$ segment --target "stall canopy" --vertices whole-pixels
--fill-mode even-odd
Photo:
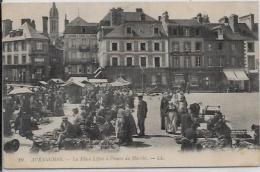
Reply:
[[[130,82],[129,82],[125,80],[121,77],[119,78],[115,81],[109,84],[112,86],[117,87],[118,87],[130,85]]]
[[[249,80],[249,79],[243,70],[237,69],[227,69],[223,70],[223,71],[228,80],[233,81],[242,81]]]
[[[67,83],[73,81],[81,83],[88,82],[88,78],[86,77],[70,77],[67,81]]]
[[[64,87],[74,85],[84,88],[85,86],[86,85],[77,81],[71,81],[69,82],[68,82],[62,85]]]
[[[8,93],[8,95],[12,95],[25,94],[32,94],[33,92],[27,88],[25,87],[15,87],[13,90]]]
[[[64,84],[65,83],[62,79],[56,78],[52,78],[54,79],[50,79],[49,82],[52,82],[56,84]]]
[[[48,85],[48,83],[44,81],[39,81],[40,84],[44,85]]]

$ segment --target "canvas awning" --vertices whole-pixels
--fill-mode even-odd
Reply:
[[[244,70],[238,69],[227,69],[222,71],[224,72],[224,73],[228,80],[233,81],[242,81],[249,80],[249,79],[245,73]]]
[[[238,79],[239,80],[243,81],[248,80],[249,80],[249,79],[245,73],[244,71],[240,70],[235,70],[234,72],[236,76]]]
[[[68,82],[62,85],[64,87],[72,85],[74,85],[84,88],[85,86],[85,84],[75,81],[72,81]]]
[[[12,95],[25,94],[32,94],[33,92],[27,88],[25,87],[20,88],[22,87],[15,87],[13,90],[8,93],[8,95]]]
[[[121,77],[119,78],[115,81],[109,84],[112,86],[116,87],[120,87],[130,85],[130,82],[129,82],[125,80]]]
[[[47,85],[48,83],[44,81],[39,81],[39,83],[43,85]]]
[[[65,83],[62,79],[56,78],[52,78],[54,79],[50,79],[49,82],[53,82],[57,84],[64,84]]]

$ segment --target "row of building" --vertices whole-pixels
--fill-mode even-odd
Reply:
[[[155,19],[145,13],[141,8],[137,8],[135,12],[126,12],[121,8],[112,8],[99,23],[90,23],[78,16],[70,22],[65,16],[65,29],[63,33],[59,34],[58,24],[59,20],[58,10],[54,2],[50,12],[50,31],[48,35],[48,17],[43,17],[43,33],[36,31],[34,22],[23,20],[21,28],[17,30],[11,30],[3,39],[3,61],[6,77],[14,81],[30,82],[36,79],[46,79],[52,77],[68,78],[72,76],[86,76],[92,78],[106,78],[111,81],[121,77],[132,83],[133,87],[150,87],[156,85],[164,87],[175,87],[187,82],[193,89],[210,90],[225,89],[229,87],[236,87],[242,90],[258,90],[259,86],[258,24],[254,20],[253,14],[240,17],[233,15],[221,18],[218,23],[210,23],[208,16],[200,14],[190,19],[171,19],[167,12]]]

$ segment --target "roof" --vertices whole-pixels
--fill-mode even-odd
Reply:
[[[71,81],[69,82],[68,82],[62,85],[64,87],[74,85],[84,88],[85,86],[86,85],[80,82],[75,81]]]
[[[66,34],[96,34],[97,32],[98,24],[96,23],[89,23],[85,21],[85,20],[80,17],[78,17],[76,18],[69,23],[65,28],[64,34],[65,33]]]
[[[141,21],[141,15],[143,15],[144,20],[147,21],[155,21],[157,20],[148,15],[142,12],[121,12],[123,20],[123,21],[127,22],[132,21]],[[107,14],[101,21],[110,21],[111,19],[112,14],[111,9]]]
[[[89,79],[88,81],[91,83],[108,83],[108,80],[106,79]]]
[[[85,81],[86,82],[88,82],[88,78],[86,77],[70,77],[67,81],[66,83],[74,81],[77,82],[81,83]]]
[[[166,33],[161,24],[162,23],[156,22],[129,22],[118,26],[117,26],[111,31],[107,33],[104,37],[105,38],[123,38],[127,37],[134,38],[155,38],[153,37],[161,38],[166,37]],[[132,34],[128,34],[126,33],[126,29],[127,27],[131,27],[132,30]],[[154,27],[157,27],[159,30],[159,34],[154,34]]]
[[[202,24],[197,21],[198,20],[192,19],[169,19],[167,23],[169,24],[180,25],[185,25],[189,26],[194,25],[200,25]]]
[[[65,82],[61,79],[57,78],[52,78],[54,79],[50,79],[49,82],[51,81],[59,84],[63,84]]]
[[[19,32],[17,31],[22,30],[22,34],[20,36],[16,36],[12,37],[11,38],[10,33],[5,37],[3,38],[3,42],[12,41],[20,40],[31,39],[39,39],[48,40],[48,37],[45,36],[36,30],[32,27],[26,22],[17,30],[15,31]]]

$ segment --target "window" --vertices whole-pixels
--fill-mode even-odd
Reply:
[[[179,52],[179,42],[173,42],[172,45],[173,46],[172,49],[173,47],[173,52]]]
[[[202,45],[202,43],[200,42],[196,42],[195,45],[195,50],[197,51],[201,51]]]
[[[18,42],[14,42],[14,51],[18,51]]]
[[[141,57],[140,60],[140,66],[142,67],[146,67],[146,57]]]
[[[255,62],[255,56],[251,55],[249,56],[248,57],[248,68],[249,70],[253,70],[256,69],[255,65],[256,67]]]
[[[86,32],[86,28],[82,28],[82,33],[85,33]]]
[[[178,57],[174,57],[173,59],[174,63],[174,67],[179,68],[180,66],[180,58]]]
[[[231,61],[231,65],[234,66],[236,65],[235,62],[236,61],[234,56],[233,58],[232,56]]]
[[[146,43],[140,43],[140,50],[142,51],[146,51]]]
[[[201,65],[201,58],[202,57],[199,56],[195,57],[195,63],[196,67],[200,67]]]
[[[72,39],[71,42],[71,48],[76,48],[76,39]]]
[[[154,34],[159,34],[159,29],[160,28],[156,27],[154,29]]]
[[[82,41],[82,45],[87,45],[87,42],[86,38],[83,38]]]
[[[118,51],[118,44],[116,43],[112,43],[112,51]]]
[[[36,49],[38,50],[42,50],[43,48],[43,43],[41,42],[37,42],[36,45]]]
[[[213,66],[213,64],[212,57],[208,57],[208,65],[209,67]]]
[[[5,57],[6,56],[2,55],[2,64],[5,64]]]
[[[254,52],[254,43],[252,42],[248,42],[247,45],[247,51],[250,52]]]
[[[189,42],[184,42],[184,52],[190,52],[191,50],[191,43]]]
[[[223,45],[220,41],[220,43],[218,43],[218,49],[221,50],[223,49]]]
[[[175,35],[177,35],[177,29],[175,28],[172,29],[172,34]]]
[[[7,51],[10,52],[12,51],[12,45],[9,41],[9,43],[7,43]]]
[[[235,44],[231,44],[231,50],[234,51],[235,51]]]
[[[24,41],[22,41],[22,51],[25,51],[26,49],[26,42]]]
[[[154,44],[154,50],[156,51],[160,51],[160,43],[156,42]]]
[[[212,49],[212,44],[210,42],[208,45],[208,51],[211,51]]]
[[[14,64],[18,64],[18,55],[15,55],[14,58]]]
[[[22,55],[22,64],[26,64],[26,55]]]
[[[200,29],[196,29],[195,32],[196,36],[199,36],[200,34]]]
[[[219,59],[219,66],[223,67],[225,63],[224,62],[224,56],[220,56]]]
[[[160,67],[160,57],[155,57],[154,59],[154,63],[155,67]]]
[[[127,51],[132,51],[132,43],[126,43],[126,47]]]
[[[184,64],[185,69],[186,68],[190,68],[191,66],[191,58],[189,57],[185,57]]]
[[[112,66],[118,66],[119,65],[118,62],[118,58],[117,57],[113,57],[112,60]]]
[[[131,27],[128,27],[126,28],[127,34],[132,34],[132,31]]]
[[[133,65],[132,58],[133,57],[127,57],[126,60],[126,65],[128,66],[132,66]]]
[[[7,64],[12,64],[12,57],[13,56],[9,55],[7,57]]]
[[[2,43],[2,51],[5,52],[5,43]]]
[[[190,36],[190,32],[189,28],[184,28],[184,36]]]

